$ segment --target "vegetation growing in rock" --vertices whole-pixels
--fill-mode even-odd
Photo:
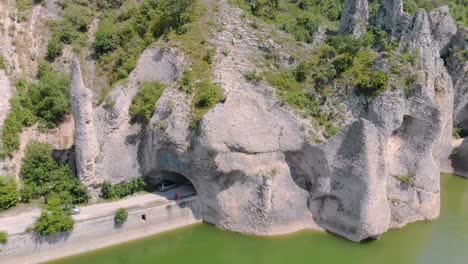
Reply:
[[[40,80],[36,83],[27,83],[24,79],[20,79],[16,84],[16,89],[17,93],[10,101],[11,109],[5,120],[2,136],[3,149],[1,155],[4,158],[12,155],[20,147],[19,135],[24,127],[30,126],[37,121],[42,129],[56,128],[71,111],[69,96],[69,78],[63,74],[54,72],[51,66],[46,62],[40,62],[38,69],[38,78]]]
[[[21,201],[26,202],[41,197],[49,199],[53,197],[58,197],[63,204],[77,204],[86,203],[89,198],[86,188],[80,184],[77,178],[75,178],[69,166],[60,166],[57,161],[53,158],[51,145],[32,141],[27,146],[20,174],[23,182],[21,193]]]
[[[0,211],[8,209],[15,206],[17,204],[19,195],[17,189],[16,180],[12,177],[10,177],[0,176]]]
[[[122,198],[129,195],[145,190],[147,185],[143,179],[137,178],[139,179],[133,179],[128,182],[119,183],[114,185],[109,182],[105,182],[102,187],[102,191],[101,196],[105,199],[109,199]]]
[[[98,59],[98,68],[102,71],[102,75],[108,78],[110,84],[122,79],[127,78],[129,73],[135,68],[137,59],[146,47],[162,36],[172,31],[183,32],[182,28],[186,24],[192,21],[194,14],[195,0],[184,0],[180,1],[172,0],[162,0],[158,1],[148,0],[144,0],[139,3],[132,1],[125,1],[119,9],[113,9],[105,10],[102,15],[102,19],[96,34],[96,39],[93,45],[95,53]]]
[[[154,113],[155,107],[156,102],[158,101],[164,90],[165,86],[159,82],[145,82],[141,88],[133,99],[129,111],[132,119],[142,121],[148,124],[150,120]]]
[[[6,245],[8,241],[8,234],[6,232],[2,231],[0,231],[0,244]]]
[[[293,35],[299,41],[303,41],[311,43],[320,25],[332,29],[337,27],[341,14],[344,0],[300,0],[296,1],[284,0],[235,0],[234,2],[240,7],[254,15],[274,24],[279,28]]]
[[[43,236],[46,236],[58,233],[68,232],[72,230],[74,225],[74,221],[71,215],[71,210],[67,206],[63,206],[62,202],[59,198],[53,197],[49,199],[45,209],[41,214],[34,224],[33,228],[36,234]]]
[[[114,221],[116,224],[121,225],[126,222],[126,221],[128,217],[128,212],[127,210],[123,208],[119,208],[116,212],[114,217]]]
[[[401,175],[393,176],[404,186],[409,187],[413,187],[415,186],[414,179],[415,174],[414,173],[410,173],[410,174],[405,175]]]
[[[0,55],[0,70],[2,69],[6,69],[6,64],[5,59],[3,55]]]
[[[468,6],[465,0],[404,0],[404,11],[411,14],[415,12],[419,8],[424,8],[428,12],[432,11],[433,9],[444,5],[448,5],[450,13],[458,25],[466,27],[468,26],[468,15],[467,17],[468,10]]]
[[[196,85],[196,92],[193,101],[193,120],[191,124],[191,128],[196,128],[199,122],[202,118],[204,114],[208,111],[218,102],[222,99],[222,92],[220,87],[207,81],[202,81]]]

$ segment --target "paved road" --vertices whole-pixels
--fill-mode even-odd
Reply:
[[[81,213],[72,217],[77,221],[82,221],[93,218],[113,215],[118,208],[123,208],[140,207],[156,203],[164,203],[173,200],[175,193],[178,193],[181,198],[189,196],[195,195],[195,191],[192,185],[183,185],[174,189],[163,192],[159,192],[139,194],[116,201],[107,203],[101,203],[89,205],[81,207]],[[10,235],[24,232],[27,227],[32,226],[35,220],[40,214],[40,210],[36,208],[13,216],[4,217],[0,218],[0,230],[5,231]]]

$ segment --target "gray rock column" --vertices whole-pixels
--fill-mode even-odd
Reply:
[[[361,37],[364,32],[366,31],[368,22],[369,15],[368,8],[368,0],[346,0],[344,4],[344,8],[342,13],[339,30],[340,34],[351,34],[357,38]]]
[[[71,65],[71,82],[70,95],[73,114],[75,127],[75,136],[76,158],[78,176],[81,182],[88,187],[92,194],[99,183],[95,176],[95,161],[99,151],[99,145],[96,136],[94,124],[92,101],[92,92],[84,86],[82,79],[80,66],[78,61],[74,60]]]

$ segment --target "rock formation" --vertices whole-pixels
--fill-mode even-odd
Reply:
[[[345,1],[340,23],[340,27],[339,30],[340,34],[351,34],[357,38],[361,37],[366,31],[369,17],[368,4],[368,0],[356,0],[354,1]]]

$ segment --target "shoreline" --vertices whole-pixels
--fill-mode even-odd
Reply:
[[[9,236],[9,240],[6,246],[0,246],[0,263],[42,263],[84,253],[135,240],[178,228],[202,222],[198,214],[200,208],[198,198],[196,196],[177,201],[173,201],[163,204],[147,205],[137,208],[128,209],[129,216],[127,222],[121,227],[114,226],[114,214],[76,222],[73,231],[67,234],[59,234],[43,238],[30,234],[24,232]],[[142,220],[143,215],[147,216],[147,220]]]

